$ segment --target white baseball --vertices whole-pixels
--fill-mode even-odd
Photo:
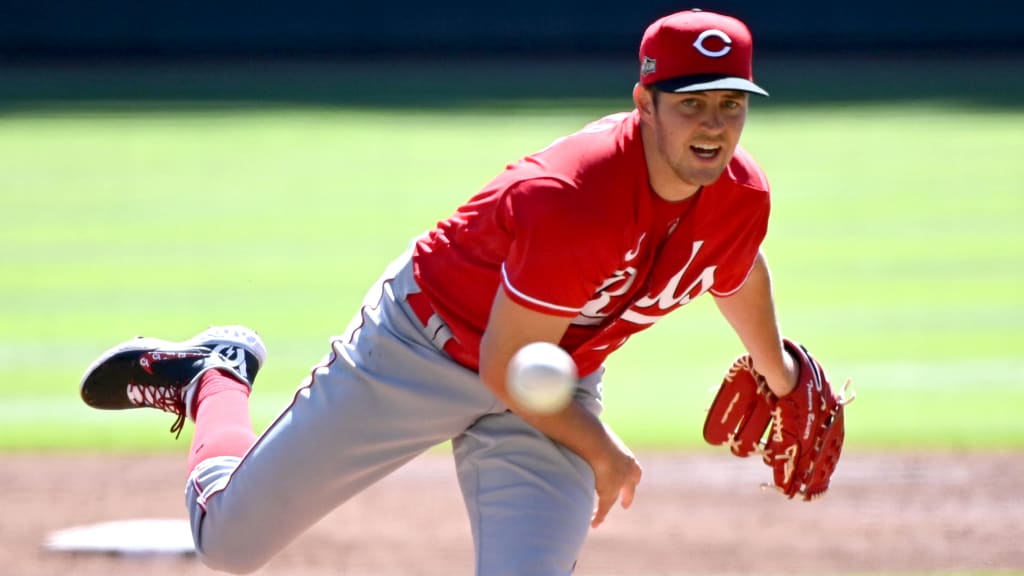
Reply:
[[[524,346],[511,358],[507,370],[507,388],[513,399],[524,408],[536,414],[551,414],[559,411],[566,407],[572,399],[577,383],[577,366],[569,354],[559,346],[546,342],[534,342]]]

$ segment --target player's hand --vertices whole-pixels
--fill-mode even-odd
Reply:
[[[594,529],[601,524],[615,503],[621,498],[622,508],[629,508],[633,501],[636,488],[642,478],[642,469],[636,457],[615,433],[605,425],[606,431],[612,441],[605,455],[590,462],[595,476],[595,489],[597,497],[597,504],[591,525]]]

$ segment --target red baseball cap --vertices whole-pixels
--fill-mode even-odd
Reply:
[[[768,96],[768,92],[754,83],[752,73],[752,37],[746,25],[738,19],[720,14],[694,9],[668,15],[652,23],[645,32],[640,47],[640,83],[646,86],[651,85],[662,91],[679,93],[712,90],[735,90]]]

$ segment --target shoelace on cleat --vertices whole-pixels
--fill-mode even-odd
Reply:
[[[142,384],[130,383],[127,389],[127,395],[130,401],[139,406],[148,406],[177,415],[178,417],[170,428],[170,432],[175,433],[175,438],[179,438],[186,419],[185,408],[180,389],[170,387],[148,386]]]

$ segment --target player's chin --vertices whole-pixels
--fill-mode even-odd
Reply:
[[[697,186],[704,186],[712,184],[718,180],[725,168],[725,163],[719,163],[714,165],[688,166],[684,169],[676,171],[681,180],[690,184]]]

